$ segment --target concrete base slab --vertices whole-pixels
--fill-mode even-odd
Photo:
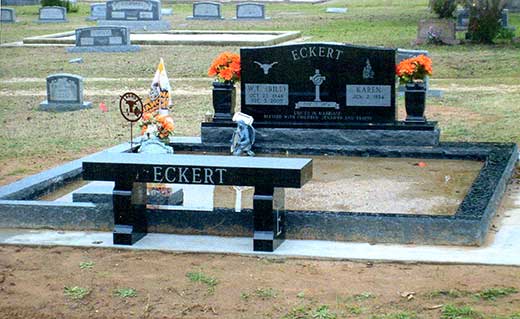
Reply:
[[[46,111],[53,111],[57,112],[68,111],[73,111],[82,109],[91,108],[93,103],[89,102],[77,103],[69,103],[65,104],[59,103],[49,103],[47,100],[39,104],[39,110]]]
[[[236,238],[208,236],[179,235],[150,233],[132,246],[112,245],[112,232],[70,232],[42,230],[0,229],[0,244],[69,246],[119,248],[134,250],[159,250],[181,252],[214,253],[253,255],[261,255],[348,260],[441,263],[500,265],[511,265],[520,266],[520,224],[509,224],[503,226],[496,235],[493,242],[487,246],[474,248],[460,247],[372,244],[364,243],[351,243],[328,241],[304,240],[286,240],[278,249],[271,253],[257,252],[252,251],[253,242],[252,238]],[[518,209],[515,213],[517,220],[520,213]]]
[[[143,32],[130,34],[130,42],[134,45],[214,45],[223,46],[227,45],[244,46],[265,46],[278,44],[299,38],[302,34],[298,31],[230,31],[192,30],[174,30],[163,32]],[[58,46],[63,45],[75,46],[75,33],[72,31],[66,32],[26,38],[22,41],[24,45],[32,45],[39,44],[54,45]]]
[[[98,20],[97,23],[98,26],[124,26],[128,27],[130,31],[165,31],[171,29],[171,25],[169,21],[162,20],[154,21],[146,21],[142,20],[138,21],[118,20]]]
[[[136,52],[140,50],[140,46],[136,45],[123,45],[121,46],[97,46],[79,47],[75,47],[67,48],[67,52],[73,53],[94,52],[105,52],[109,53],[114,52]]]

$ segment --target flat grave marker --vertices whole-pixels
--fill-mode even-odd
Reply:
[[[191,19],[198,20],[196,19],[205,20],[223,20],[221,6],[221,4],[216,2],[194,2],[193,5],[193,15],[186,18]]]
[[[35,22],[42,23],[63,23],[68,22],[66,8],[62,7],[54,6],[48,6],[50,7],[45,7],[39,8],[39,19]]]
[[[240,3],[236,5],[236,15],[235,19],[242,20],[268,20],[271,18],[265,16],[265,5],[260,3],[248,2],[243,2],[245,3]]]
[[[0,22],[3,23],[15,23],[16,21],[16,16],[15,9],[11,8],[0,8]]]
[[[92,27],[80,28],[75,30],[75,47],[67,48],[67,52],[132,52],[139,51],[140,47],[136,45],[131,45],[130,36],[130,32],[127,27],[119,26],[102,26],[98,27]]]
[[[46,80],[47,94],[47,100],[40,104],[40,110],[47,111],[71,111],[80,109],[89,108],[92,106],[92,102],[85,102],[83,99],[83,77],[76,75],[62,73],[64,74],[55,74],[48,76]]]

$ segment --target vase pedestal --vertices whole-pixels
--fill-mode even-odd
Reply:
[[[407,123],[426,123],[426,119],[424,115],[425,110],[426,94],[426,87],[424,82],[418,82],[416,83],[410,83],[406,84],[405,89],[405,106],[407,115],[405,121]]]
[[[213,90],[212,94],[214,113],[213,121],[218,122],[227,121],[231,121],[233,116],[236,104],[236,89],[233,83],[213,82]]]

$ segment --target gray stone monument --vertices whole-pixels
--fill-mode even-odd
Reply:
[[[162,8],[161,11],[161,15],[165,16],[169,16],[173,15],[173,9],[171,8]]]
[[[45,7],[39,8],[39,19],[35,22],[40,23],[63,23],[68,22],[66,8],[62,7],[55,6],[51,6],[49,7]]]
[[[506,8],[511,12],[520,12],[520,0],[508,0],[506,4]]]
[[[40,0],[1,0],[1,5],[3,6],[7,5],[18,6],[35,5],[39,5],[40,4]]]
[[[16,22],[16,18],[15,9],[11,8],[1,8],[0,11],[0,22],[3,23],[14,23]]]
[[[135,30],[154,31],[160,31],[169,30],[171,27],[168,21],[161,20],[161,3],[157,0],[110,0],[106,2],[106,15],[104,19],[98,20],[98,26],[127,26],[131,31]]]
[[[243,20],[267,20],[271,18],[265,16],[265,5],[260,3],[248,2],[243,2],[245,3],[240,3],[236,5],[236,19]]]
[[[50,111],[72,111],[91,107],[93,103],[83,101],[83,79],[81,76],[70,74],[54,74],[47,77],[46,81],[47,91],[47,100],[41,103],[40,102],[39,110]]]
[[[67,52],[132,52],[139,51],[140,47],[136,45],[131,45],[130,37],[130,33],[127,27],[119,26],[102,26],[98,27],[90,27],[80,28],[75,30],[75,47],[67,48]]]
[[[193,5],[193,15],[186,18],[188,19],[211,20],[223,20],[221,6],[221,4],[216,2],[195,2]]]
[[[457,10],[456,17],[456,31],[465,31],[468,29],[469,23],[469,16],[470,18],[469,9],[467,8],[462,8],[464,9]]]
[[[90,5],[90,16],[85,19],[88,21],[96,21],[101,19],[105,19],[106,15],[106,4],[104,3],[95,3]]]
[[[431,19],[429,20],[420,20],[418,26],[418,31],[417,38],[414,44],[420,45],[425,44],[431,42],[438,42],[451,45],[458,44],[461,42],[456,39],[456,22],[449,19]]]
[[[411,50],[398,48],[396,52],[396,64],[400,63],[402,60],[421,55],[429,56],[429,52],[426,50]],[[435,90],[430,88],[429,78],[428,75],[425,79],[425,83],[428,95],[434,97],[443,97],[443,90]],[[399,94],[404,96],[404,86],[400,85],[399,88]]]

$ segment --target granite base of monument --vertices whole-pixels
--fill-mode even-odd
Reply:
[[[405,122],[385,123],[376,124],[346,123],[341,125],[335,124],[294,124],[290,125],[286,123],[279,125],[272,123],[259,123],[255,124],[256,135],[255,146],[283,145],[289,148],[297,148],[319,146],[365,145],[370,146],[435,146],[439,144],[440,130],[435,122],[427,122],[423,124],[409,124]],[[229,140],[236,127],[236,123],[230,122],[212,122],[202,123],[201,130],[201,139],[203,144],[214,145],[229,144]]]
[[[77,110],[90,108],[92,107],[92,103],[87,101],[85,101],[81,103],[55,103],[45,100],[44,102],[40,103],[39,108],[39,110],[44,111],[51,111],[58,112],[73,111]]]
[[[135,52],[140,51],[140,46],[138,45],[123,45],[121,46],[99,46],[77,47],[73,47],[67,48],[67,52],[72,53],[95,52],[99,52],[103,53],[104,52],[108,53],[115,52]]]
[[[171,29],[171,25],[169,21],[159,20],[148,20],[150,21],[142,20],[131,21],[127,20],[98,20],[97,23],[98,26],[126,26],[131,31],[166,31]]]

